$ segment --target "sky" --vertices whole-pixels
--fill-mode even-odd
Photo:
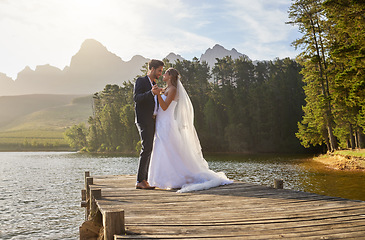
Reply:
[[[62,69],[70,64],[71,59],[78,51],[83,41],[87,39],[94,39],[100,42],[110,51],[121,57],[124,61],[128,61],[135,55],[141,55],[147,58],[163,59],[171,52],[179,54],[185,59],[190,60],[195,57],[199,58],[207,49],[219,44],[230,50],[234,48],[239,52],[245,54],[252,60],[270,60],[288,57],[295,58],[299,53],[290,43],[300,37],[297,27],[285,24],[288,19],[288,10],[291,0],[152,0],[0,0],[0,71],[15,80],[18,73],[28,66],[34,70],[37,65],[49,64]]]

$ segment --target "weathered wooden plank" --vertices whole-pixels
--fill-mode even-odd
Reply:
[[[352,238],[363,239],[365,226],[357,227],[352,227],[337,229],[339,228],[330,229],[326,228],[320,229],[307,229],[304,231],[297,231],[294,229],[278,229],[270,231],[266,231],[261,229],[245,229],[246,233],[242,232],[238,234],[233,233],[225,230],[225,234],[221,232],[214,234],[212,232],[190,233],[182,233],[178,235],[170,234],[157,234],[135,235],[117,236],[116,240],[117,239],[185,239],[253,239],[280,239],[284,238],[295,239],[331,239]]]
[[[105,211],[115,211],[119,209],[124,209],[125,215],[125,224],[127,235],[117,237],[116,239],[275,239],[290,238],[294,239],[345,238],[354,238],[365,237],[365,203],[361,201],[356,201],[284,189],[275,189],[268,187],[239,182],[233,184],[196,192],[179,194],[172,190],[160,190],[146,191],[134,189],[135,176],[93,176],[94,182],[90,189],[98,188],[102,189],[102,198],[97,201],[97,206]]]

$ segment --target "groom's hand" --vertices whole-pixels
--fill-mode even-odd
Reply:
[[[158,95],[160,92],[160,90],[158,86],[156,85],[154,85],[152,89],[152,91],[154,95]]]

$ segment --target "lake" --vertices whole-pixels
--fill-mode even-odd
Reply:
[[[84,171],[90,171],[91,175],[109,175],[136,174],[138,158],[112,155],[97,155],[77,153],[55,152],[0,152],[0,239],[78,239],[78,229],[84,220],[84,209],[80,207],[81,191],[84,187]],[[272,186],[274,179],[284,179],[284,188],[358,200],[365,200],[364,179],[365,181],[365,172],[348,172],[330,169],[319,163],[310,160],[311,156],[299,155],[271,155],[267,154],[255,155],[217,154],[205,156],[212,170],[225,172],[229,178],[261,185]]]

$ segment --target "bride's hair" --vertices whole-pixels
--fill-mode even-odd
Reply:
[[[177,83],[179,75],[178,71],[177,70],[173,68],[169,68],[166,72],[171,76],[171,84],[177,88]]]

